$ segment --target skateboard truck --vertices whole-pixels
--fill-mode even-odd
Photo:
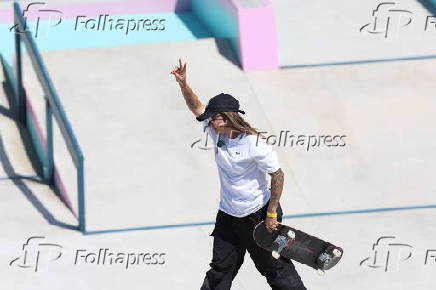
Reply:
[[[284,240],[279,238],[275,240],[282,244],[281,245],[278,250],[273,250],[271,253],[273,258],[278,259],[280,258],[280,254],[281,250],[287,245],[284,243],[282,243],[278,240]],[[287,235],[290,239],[294,240],[296,235],[294,231],[290,230],[287,233]]]
[[[339,260],[342,255],[342,253],[339,249],[335,248],[332,251],[330,247],[330,249],[328,249],[318,257],[318,270],[324,270],[329,269],[331,268],[330,264],[333,263],[338,263],[334,261],[336,261]]]

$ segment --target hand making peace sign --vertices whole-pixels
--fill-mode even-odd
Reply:
[[[174,68],[174,70],[170,72],[175,76],[175,80],[178,82],[183,84],[186,83],[186,63],[184,64],[183,65],[181,59],[179,59],[179,66]]]

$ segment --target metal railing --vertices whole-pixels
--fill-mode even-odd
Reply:
[[[54,116],[71,156],[77,171],[78,210],[79,231],[86,233],[85,216],[84,163],[84,158],[82,152],[60,101],[57,93],[53,85],[31,33],[27,28],[22,12],[18,3],[14,2],[14,17],[15,31],[16,73],[16,102],[18,106],[18,118],[23,124],[27,123],[27,118],[25,94],[23,86],[22,71],[22,59],[21,42],[24,43],[39,81],[43,89],[46,109],[46,132],[47,146],[46,155],[43,161],[43,179],[48,183],[57,187],[54,177],[53,135],[52,116]]]

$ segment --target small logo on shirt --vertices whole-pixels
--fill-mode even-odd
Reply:
[[[217,143],[217,146],[220,147],[225,146],[225,144],[223,140],[219,139]]]
[[[236,152],[237,155],[241,154],[239,153],[241,152]]]

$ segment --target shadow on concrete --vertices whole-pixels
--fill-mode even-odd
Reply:
[[[204,26],[196,16],[192,13],[188,11],[188,12],[177,13],[175,14],[177,18],[181,21],[192,34],[195,38],[199,39],[204,38],[208,38],[213,37],[213,35],[208,29],[205,25]]]
[[[26,129],[21,123],[17,121],[18,111],[15,105],[13,95],[12,89],[7,82],[3,82],[2,84],[9,106],[10,110],[2,106],[0,108],[0,113],[10,118],[16,122],[22,142],[23,142],[26,153],[31,163],[32,167],[39,176],[43,176],[43,171],[42,166],[39,161],[37,154],[35,150],[33,150],[33,146],[31,138]],[[3,158],[0,159],[3,163]]]
[[[13,120],[15,120],[14,116],[12,112],[6,108],[4,106],[0,105],[0,114]]]
[[[9,104],[10,110],[2,106],[0,108],[0,114],[12,119],[16,122],[22,142],[23,142],[26,154],[30,161],[33,168],[38,175],[35,177],[23,176],[16,173],[5,150],[2,137],[0,135],[0,158],[1,164],[8,177],[8,180],[11,180],[23,194],[27,199],[41,214],[48,223],[52,225],[68,229],[78,230],[78,225],[70,225],[56,219],[34,194],[31,190],[22,180],[25,179],[41,184],[47,185],[57,196],[61,202],[65,204],[63,200],[59,198],[59,194],[55,192],[53,187],[37,176],[43,176],[43,170],[33,146],[30,135],[25,127],[21,123],[17,121],[17,109],[14,104],[14,100],[12,90],[7,82],[2,82],[2,86]]]
[[[175,11],[178,12],[190,12],[191,10],[191,0],[177,0],[176,4],[175,5]]]
[[[221,56],[222,56],[229,61],[234,65],[241,67],[236,54],[234,50],[231,45],[230,40],[226,38],[215,38],[215,42],[218,50]]]
[[[186,27],[186,28],[190,30],[194,37],[198,39],[215,37],[213,33],[192,13],[189,11],[186,13],[176,13],[176,15],[180,20]],[[219,52],[222,56],[236,66],[240,66],[237,56],[231,45],[230,40],[226,38],[215,38],[216,45]]]
[[[214,33],[199,19],[195,15],[192,11],[191,7],[190,0],[177,0],[175,8],[175,14],[179,19],[192,34],[196,39],[215,37]],[[233,64],[240,67],[240,66],[236,52],[234,51],[232,47],[229,39],[225,38],[215,38],[216,45],[219,52],[224,58],[228,60]]]
[[[433,14],[431,15],[436,15],[436,0],[418,0],[419,3],[430,12]]]

